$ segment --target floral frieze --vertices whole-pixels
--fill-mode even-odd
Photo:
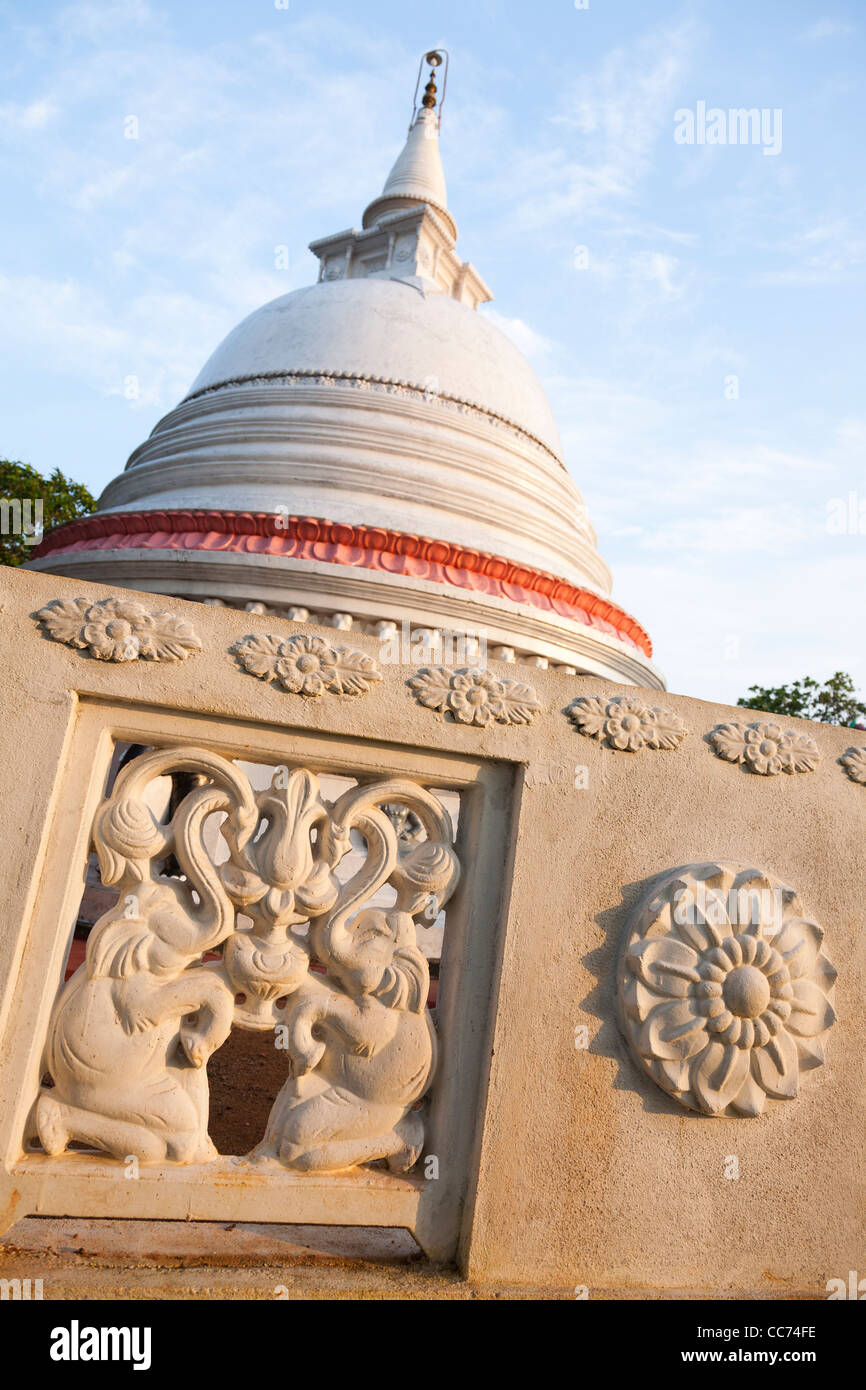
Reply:
[[[807,916],[795,892],[762,870],[708,862],[670,872],[631,916],[625,931],[618,970],[617,997],[620,1026],[643,1071],[685,1107],[709,1116],[758,1116],[769,1098],[789,1101],[798,1095],[801,1074],[824,1064],[824,1037],[836,1018],[829,998],[837,973],[822,949],[823,929]]]
[[[783,731],[780,725],[773,722],[747,724],[733,723],[721,725],[709,735],[718,757],[733,763],[742,764],[752,772],[763,775],[776,775],[781,772],[792,773],[814,771],[822,758],[817,744],[809,735]]]
[[[70,600],[54,600],[35,614],[44,630],[52,639],[86,652],[96,659],[115,662],[129,662],[140,658],[156,661],[180,661],[201,648],[201,643],[187,619],[165,612],[150,612],[137,601],[114,597],[93,602],[83,597]]]
[[[602,740],[605,746],[619,750],[636,752],[645,749],[673,749],[678,747],[688,732],[682,719],[672,711],[658,707],[650,707],[638,697],[628,696],[606,697],[581,697],[569,707],[567,714],[582,734]]]
[[[383,678],[375,659],[361,651],[336,645],[321,637],[300,634],[286,638],[270,635],[248,636],[239,641],[232,649],[245,671],[265,681],[272,682],[291,693],[315,697],[328,693],[351,695],[363,694]]]
[[[542,706],[532,685],[504,678],[498,678],[481,669],[454,671],[441,667],[423,669],[407,682],[421,705],[457,722],[469,725],[486,726],[496,722],[508,724],[529,724]]]

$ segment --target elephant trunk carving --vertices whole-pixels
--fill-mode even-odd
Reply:
[[[328,1172],[383,1158],[394,1172],[413,1167],[423,1145],[423,1117],[414,1107],[428,1089],[436,1067],[436,1037],[426,1006],[430,971],[416,940],[414,912],[434,900],[439,908],[455,886],[460,867],[450,846],[451,825],[436,799],[413,784],[395,782],[351,790],[334,805],[330,827],[331,843],[347,843],[353,827],[368,845],[364,865],[343,890],[332,912],[311,922],[312,949],[328,971],[324,979],[311,976],[300,989],[289,1027],[288,1045],[294,1072],[276,1100],[258,1156],[275,1157],[300,1170]],[[402,857],[394,825],[381,807],[399,800],[420,814],[425,830],[446,838],[423,842]],[[396,887],[397,903],[393,909],[364,906],[389,880]]]
[[[227,1038],[233,1019],[233,994],[219,975],[195,963],[234,929],[234,909],[202,841],[204,821],[217,810],[227,812],[225,836],[239,854],[255,825],[255,806],[248,786],[229,763],[201,750],[181,759],[167,753],[146,754],[125,768],[97,819],[94,836],[104,884],[120,888],[118,903],[93,927],[84,964],[66,985],[55,1006],[46,1061],[54,1086],[41,1092],[36,1109],[37,1132],[45,1151],[56,1155],[74,1141],[144,1161],[202,1161],[216,1155],[207,1133],[208,1092],[205,1065],[208,1055]],[[204,786],[187,795],[168,828],[157,823],[143,796],[150,781],[178,765],[218,777],[223,786]],[[184,882],[159,876],[155,864],[172,849],[188,880]]]
[[[389,779],[352,788],[331,805],[323,799],[316,775],[303,769],[278,769],[268,790],[256,794],[239,768],[207,749],[185,748],[143,753],[124,768],[95,819],[93,837],[104,885],[118,887],[119,899],[92,930],[84,963],[58,995],[45,1054],[52,1085],[43,1087],[36,1102],[36,1129],[45,1153],[57,1155],[74,1142],[144,1162],[204,1162],[218,1156],[208,1135],[207,1061],[233,1028],[284,1028],[292,1073],[274,1102],[264,1138],[252,1155],[302,1171],[333,1172],[381,1159],[398,1172],[413,1166],[424,1144],[423,1100],[436,1070],[436,1035],[426,1006],[430,971],[416,938],[416,918],[433,922],[459,879],[450,818],[434,795],[407,779]],[[206,779],[184,797],[168,824],[158,822],[147,803],[147,789],[156,778],[181,769]],[[205,824],[215,813],[225,813],[220,831],[230,855],[218,869],[205,844]],[[340,862],[359,839],[366,846],[362,865],[346,883],[336,875]],[[413,812],[416,837],[402,841],[392,820],[395,806]],[[183,873],[179,879],[159,871],[171,854]],[[202,956],[223,944],[223,959],[204,964]],[[393,901],[384,907],[374,900],[387,886]],[[246,929],[236,922],[240,911],[251,920]]]

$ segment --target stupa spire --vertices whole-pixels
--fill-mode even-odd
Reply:
[[[345,279],[382,278],[401,281],[424,295],[445,295],[473,308],[493,297],[489,288],[471,264],[463,261],[456,250],[457,228],[447,206],[446,186],[438,139],[446,83],[447,53],[434,49],[421,58],[408,137],[389,174],[381,194],[370,203],[363,215],[363,230],[349,229],[310,243],[310,248],[320,261],[319,281],[326,282]],[[419,103],[424,63],[429,66],[429,75]],[[444,63],[441,93],[437,85],[436,72]]]
[[[456,226],[447,208],[447,192],[438,139],[441,116],[441,102],[437,110],[438,90],[434,72],[443,62],[443,53],[431,50],[422,61],[428,64],[430,69],[420,106],[415,106],[407,139],[385,182],[382,194],[371,203],[364,213],[363,228],[374,226],[389,213],[423,203],[431,206],[446,223],[456,242]],[[416,96],[421,74],[420,68]]]

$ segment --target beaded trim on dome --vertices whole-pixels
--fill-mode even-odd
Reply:
[[[497,414],[474,402],[431,390],[402,379],[382,378],[373,375],[323,370],[301,369],[293,372],[263,372],[223,380],[188,394],[180,404],[184,405],[208,395],[229,388],[259,385],[269,383],[289,386],[298,385],[340,386],[363,390],[375,390],[453,409],[463,414],[472,415],[495,427],[508,429],[515,437],[529,440],[549,456],[564,470],[565,465],[560,456],[546,443],[511,419]]]

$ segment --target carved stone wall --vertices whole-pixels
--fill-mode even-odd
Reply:
[[[606,1291],[679,1289],[824,1296],[827,1280],[856,1267],[864,1245],[866,792],[851,731],[665,696],[544,669],[517,683],[513,667],[395,666],[367,633],[299,632],[281,620],[8,570],[2,577],[6,853],[0,863],[0,1215],[4,1229],[26,1213],[405,1226],[434,1259],[455,1259],[471,1278]],[[217,1154],[209,1135],[208,1063],[233,1030],[271,1032],[284,1043],[287,1069],[249,1153]],[[80,965],[61,983],[92,852],[106,893]],[[428,1009],[428,929],[446,910],[436,1011]],[[445,805],[460,800],[457,834]],[[118,748],[136,747],[115,775]]]

